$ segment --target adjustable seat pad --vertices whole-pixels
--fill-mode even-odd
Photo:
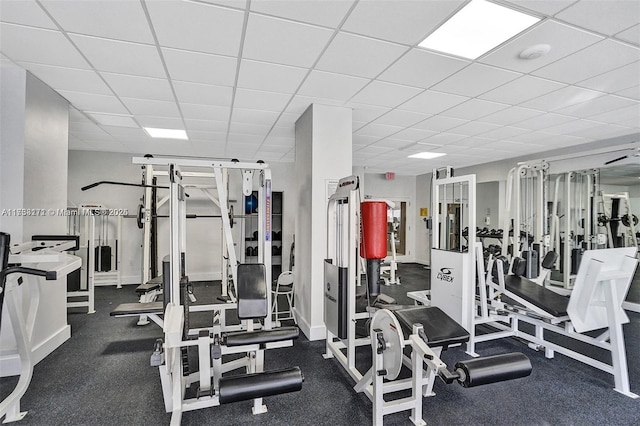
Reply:
[[[136,292],[139,293],[143,294],[148,292],[154,290],[161,288],[163,282],[162,280],[162,276],[158,276],[158,277],[153,278],[148,281],[147,282],[136,287]]]
[[[149,314],[162,314],[164,311],[164,304],[160,301],[161,302],[137,303],[125,303],[118,305],[115,309],[110,312],[110,316],[136,315]]]
[[[427,344],[431,347],[436,347],[441,346],[446,348],[447,346],[467,342],[469,339],[469,333],[459,324],[440,309],[436,307],[426,307],[422,306],[395,311],[395,314],[406,336],[410,335],[412,331],[412,324],[417,323],[422,324],[426,336],[428,340]]]
[[[505,289],[510,292],[555,317],[562,317],[567,316],[567,307],[569,302],[569,298],[561,295],[531,281],[524,277],[510,275],[505,277]]]
[[[247,319],[263,319],[268,315],[269,311],[267,300],[266,272],[264,264],[240,264],[237,268],[237,310],[238,318],[242,320]]]

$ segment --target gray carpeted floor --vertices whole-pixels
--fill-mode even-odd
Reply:
[[[96,314],[69,313],[69,322],[72,327],[72,338],[36,366],[33,379],[21,406],[30,412],[21,424],[27,425],[160,425],[169,423],[170,415],[164,412],[163,398],[157,368],[149,367],[149,359],[155,339],[162,336],[161,329],[154,324],[138,328],[135,318],[111,318],[108,312],[118,304],[137,300],[132,285],[120,290],[103,287],[96,289]],[[513,338],[480,344],[477,351],[482,355],[521,351],[531,358],[534,370],[529,378],[469,389],[454,385],[436,384],[436,396],[424,399],[424,417],[430,425],[640,425],[640,400],[634,400],[614,392],[612,376],[561,355],[548,359]],[[323,359],[324,345],[322,341],[310,342],[302,336],[292,348],[273,350],[266,354],[267,369],[299,365],[306,380],[302,392],[265,398],[269,412],[253,417],[250,402],[241,402],[183,414],[183,424],[258,425],[371,425],[371,404],[366,397],[352,390],[353,382],[336,361]],[[428,287],[428,270],[417,264],[404,264],[399,266],[403,285],[382,289],[402,303],[409,303],[405,292]],[[625,328],[632,392],[640,392],[640,315],[630,314],[631,321]],[[195,288],[200,303],[213,297],[219,286],[201,284]],[[410,425],[407,412],[385,416],[385,425]],[[460,348],[453,348],[443,353],[443,359],[451,365],[457,360],[469,358]],[[5,397],[16,383],[15,379],[2,380],[0,396]],[[358,364],[364,369],[370,359],[369,348],[361,348]]]

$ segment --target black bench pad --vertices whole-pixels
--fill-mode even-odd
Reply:
[[[161,276],[153,278],[145,283],[140,285],[136,287],[136,292],[142,294],[147,293],[147,292],[161,288],[162,284],[163,284],[162,277],[163,276]]]
[[[248,332],[238,332],[228,333],[223,336],[223,340],[226,345],[230,347],[237,346],[259,344],[297,339],[299,336],[299,329],[296,327],[284,327],[271,330],[263,330]]]
[[[395,314],[404,332],[408,335],[412,333],[412,324],[417,323],[422,324],[426,336],[428,340],[427,344],[431,347],[446,347],[450,345],[463,343],[469,341],[469,333],[459,324],[440,309],[436,307],[420,306],[396,311]]]
[[[554,292],[523,277],[511,275],[505,277],[505,289],[510,292],[555,317],[562,317],[567,316],[567,309],[569,298]]]
[[[140,303],[125,303],[118,305],[115,309],[110,312],[110,316],[136,315],[151,314],[162,314],[164,311],[164,305],[162,301],[158,302]]]

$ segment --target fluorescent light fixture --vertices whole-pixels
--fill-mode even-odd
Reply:
[[[408,156],[408,158],[433,159],[447,155],[445,153],[427,152],[421,152],[419,153],[413,154]]]
[[[475,59],[541,20],[541,19],[485,0],[473,0],[420,43],[419,46],[445,53],[471,59]]]
[[[188,138],[185,130],[169,129],[156,128],[144,127],[144,129],[147,133],[147,134],[153,138],[175,139],[188,140]]]

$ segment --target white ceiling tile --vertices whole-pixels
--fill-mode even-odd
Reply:
[[[637,85],[637,86],[627,89],[616,92],[617,95],[629,98],[636,100],[640,100],[640,85]]]
[[[13,0],[3,0],[1,4],[0,22],[4,22],[49,29],[58,29],[55,25],[35,1]]]
[[[216,132],[227,132],[228,128],[228,121],[203,120],[185,119],[185,122],[188,130]]]
[[[538,13],[548,16],[552,16],[570,5],[577,0],[508,0],[508,3],[511,3],[519,7],[525,8]]]
[[[267,111],[275,111],[280,112],[286,106],[292,95],[271,92],[267,92],[244,89],[237,89],[235,96],[234,107],[240,108],[255,109]]]
[[[305,112],[310,105],[315,103],[316,104],[332,106],[341,106],[345,103],[342,101],[338,101],[319,97],[315,97],[295,95],[287,107],[286,112],[294,114],[300,115]]]
[[[635,48],[617,41],[608,39],[584,49],[537,70],[533,74],[538,76],[547,78],[558,81],[572,84],[609,71],[630,63],[640,60],[640,48]]]
[[[68,100],[74,107],[82,111],[97,112],[102,113],[127,115],[129,112],[118,99],[114,96],[97,95],[88,93],[76,92],[63,90],[59,90],[58,93]]]
[[[605,95],[605,96],[558,110],[556,111],[562,114],[569,115],[581,118],[585,118],[630,106],[639,104],[635,101],[613,95]]]
[[[21,66],[32,73],[50,87],[56,90],[66,90],[89,93],[108,95],[114,94],[95,71],[29,63],[21,62]]]
[[[555,126],[548,127],[544,129],[546,133],[559,134],[566,134],[571,135],[575,132],[579,131],[584,130],[602,125],[603,124],[598,122],[589,120],[575,120],[573,121]]]
[[[201,131],[193,130],[189,130],[188,134],[190,141],[206,142],[214,146],[222,147],[223,150],[226,143],[226,132]]]
[[[155,100],[171,101],[175,100],[168,79],[163,79],[133,76],[121,74],[105,73],[101,73],[103,77],[119,97],[126,97]]]
[[[565,87],[566,85],[552,81],[528,75],[523,76],[494,89],[479,96],[479,98],[487,100],[515,105],[528,100]]]
[[[109,134],[118,140],[122,141],[146,139],[148,136],[145,131],[138,126],[132,127],[125,127],[118,125],[119,126],[101,125],[102,129]]]
[[[100,125],[107,126],[113,126],[133,128],[139,128],[138,124],[135,122],[131,116],[117,115],[106,114],[92,113],[88,114],[95,119]]]
[[[501,110],[508,108],[508,105],[475,99],[471,99],[463,103],[453,107],[447,110],[442,113],[444,116],[470,120],[474,120]]]
[[[285,93],[294,93],[297,89],[307,73],[307,69],[303,68],[280,65],[257,61],[247,60],[245,59],[241,61],[237,86],[241,88],[256,89],[265,91],[269,91]]]
[[[436,134],[438,132],[426,130],[413,128],[408,128],[398,132],[393,135],[393,138],[414,142],[430,137]]]
[[[286,147],[290,149],[295,147],[295,137],[292,136],[290,137],[274,136],[270,134],[264,141],[264,146],[269,146]]]
[[[82,69],[89,69],[90,66],[61,32],[17,25],[0,23],[0,33],[1,47],[3,54],[14,61],[20,61]]]
[[[140,3],[128,0],[96,0],[88,1],[66,0],[42,0],[42,4],[66,32],[144,43],[153,44],[154,42],[144,11]]]
[[[373,81],[361,91],[351,99],[352,102],[391,107],[394,107],[401,104],[422,91],[422,89],[377,81]]]
[[[576,120],[576,118],[558,114],[552,113],[546,113],[541,115],[518,122],[514,124],[517,127],[523,128],[535,131],[543,130],[549,127],[566,123]]]
[[[578,86],[584,87],[603,92],[610,93],[616,92],[640,84],[640,60],[632,63],[609,72],[604,73],[586,80],[577,83]]]
[[[619,124],[626,122],[633,127],[640,128],[640,103],[636,102],[634,105],[627,107],[592,116],[591,119],[599,122]]]
[[[415,97],[399,106],[398,109],[424,113],[427,114],[437,114],[443,111],[468,100],[469,98],[456,95],[438,92],[428,90]]]
[[[237,64],[237,59],[229,57],[162,48],[162,54],[164,58],[170,75],[173,80],[230,86],[234,86]]]
[[[470,136],[474,136],[500,128],[500,126],[493,124],[477,121],[471,121],[451,129],[451,132],[458,134]],[[490,136],[481,135],[484,137],[488,137]]]
[[[511,70],[527,73],[558,60],[603,39],[603,37],[551,20],[547,20],[497,49],[478,61]],[[525,49],[531,46],[545,42],[551,45],[551,49],[548,54],[539,58],[530,60],[521,60],[518,55]]]
[[[179,104],[185,120],[210,120],[227,122],[230,114],[230,108],[227,106],[219,106],[184,103]]]
[[[352,142],[354,147],[359,146],[366,146],[371,144],[380,139],[380,137],[360,134],[356,132],[356,133],[353,134]]]
[[[146,99],[126,98],[122,97],[121,100],[134,115],[144,115],[160,117],[170,117],[177,118],[181,116],[175,102],[155,101]]]
[[[482,134],[480,136],[485,138],[501,140],[507,140],[515,136],[530,132],[529,131],[531,130],[508,126],[504,126],[493,130],[489,131]],[[458,131],[458,127],[452,131]]]
[[[275,122],[279,115],[279,112],[257,110],[249,109],[238,108],[234,108],[232,119],[235,122],[243,123],[267,125],[272,126]]]
[[[463,68],[471,63],[470,61],[446,56],[424,50],[420,48],[414,48],[383,72],[379,79],[385,81],[424,88],[428,88]]]
[[[425,114],[404,110],[400,110],[396,109],[391,111],[380,117],[375,120],[375,123],[378,124],[391,125],[403,127],[409,127],[429,117],[429,114]]]
[[[630,27],[638,23],[638,18],[640,15],[640,3],[636,0],[619,0],[613,1],[591,0],[582,0],[574,4],[556,15],[557,18],[575,25],[608,35],[612,35]]]
[[[433,90],[465,96],[474,97],[500,86],[521,76],[521,74],[485,65],[475,63],[449,77],[432,87]]]
[[[171,1],[151,1],[146,3],[160,45],[170,47],[194,51],[234,56],[238,54],[243,26],[244,13],[240,11],[199,3],[183,1],[179,2]],[[176,23],[188,23],[188,29],[184,26]]]
[[[553,111],[584,102],[603,96],[603,93],[587,89],[584,89],[573,86],[567,86],[561,89],[530,100],[519,105],[524,107],[531,108],[543,111]]]
[[[387,107],[374,106],[370,105],[358,104],[352,102],[348,102],[345,106],[352,108],[352,117],[354,121],[358,121],[367,122],[372,121],[391,110]]]
[[[441,132],[446,131],[463,124],[467,123],[469,121],[460,119],[452,118],[438,115],[429,118],[413,126],[415,128],[417,128],[437,132]]]
[[[309,75],[300,88],[298,92],[301,95],[315,97],[325,97],[336,100],[345,101],[349,99],[367,84],[369,80],[362,78],[314,70]]]
[[[382,138],[389,136],[403,129],[402,127],[382,125],[376,124],[368,124],[360,129],[356,132],[357,134],[377,137]]]
[[[342,21],[354,2],[354,0],[315,0],[293,1],[271,0],[254,0],[251,4],[251,10],[257,12],[298,21],[329,27],[336,27]]]
[[[420,141],[418,143],[425,145],[446,145],[468,138],[468,136],[454,133],[440,133],[435,135],[434,135]]]
[[[232,133],[240,133],[246,135],[251,135],[252,139],[258,143],[260,143],[262,140],[268,133],[271,127],[270,125],[262,125],[243,123],[235,122],[230,123],[229,132]],[[231,135],[230,138],[231,141]]]
[[[450,0],[425,2],[408,0],[361,0],[343,26],[343,30],[410,45],[417,44],[439,25],[459,7],[465,2],[461,0]]]
[[[279,127],[287,127],[294,128],[296,122],[300,116],[299,114],[298,114],[283,112],[278,120],[277,125]]]
[[[279,19],[262,16],[251,13],[249,17],[243,49],[243,57],[246,58],[282,64],[306,67],[311,67],[317,59],[332,35],[332,31],[326,29]]]
[[[181,118],[164,117],[144,116],[139,115],[134,118],[143,127],[161,128],[176,129],[184,129],[184,124]]]
[[[102,38],[83,36],[72,34],[70,36],[73,41],[92,64],[96,70],[117,73],[151,77],[164,78],[166,75],[156,47],[149,45],[112,40]]]
[[[179,102],[184,103],[206,105],[215,105],[229,107],[233,94],[233,88],[226,86],[212,85],[179,81],[173,81],[173,86]]]
[[[573,132],[573,136],[581,136],[586,138],[597,139],[601,139],[610,138],[632,134],[637,133],[637,129],[632,129],[627,127],[611,124],[604,124],[599,126],[581,130]]]
[[[401,149],[408,146],[413,144],[413,142],[407,141],[408,140],[389,138],[385,138],[375,143],[375,146],[387,147],[397,149]],[[394,154],[397,155],[397,153]]]
[[[544,111],[542,111],[512,106],[508,108],[492,114],[482,117],[481,121],[491,123],[493,124],[508,125],[544,114]]]
[[[315,69],[361,77],[372,78],[376,76],[408,50],[406,46],[380,41],[361,36],[343,33],[339,33],[331,42],[317,64]]]
[[[640,46],[640,23],[630,28],[617,34],[616,37],[621,40],[633,43]]]

